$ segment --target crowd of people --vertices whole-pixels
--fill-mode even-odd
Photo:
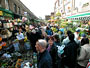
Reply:
[[[17,38],[19,40],[20,46],[20,50],[22,54],[24,51],[24,34],[26,35],[30,43],[30,45],[32,48],[33,52],[37,53],[37,68],[86,68],[87,65],[89,61],[90,57],[90,47],[89,40],[85,34],[81,35],[83,36],[81,38],[79,34],[80,33],[80,29],[75,29],[77,30],[73,33],[72,31],[68,30],[67,30],[65,34],[64,29],[63,27],[62,30],[57,26],[52,26],[48,25],[47,27],[47,25],[41,26],[37,27],[39,26],[33,26],[32,24],[32,28],[28,26],[29,27],[24,28],[26,27],[19,28],[15,27],[15,28],[12,33],[13,33],[13,37]],[[60,55],[58,55],[58,46],[62,47],[60,46],[65,45],[64,49],[63,50],[64,52]],[[17,35],[15,34],[18,33]]]
[[[46,29],[45,26],[42,27],[36,27],[31,30],[31,32],[27,33],[28,38],[30,41],[33,51],[38,53],[38,68],[68,68],[66,67],[71,68],[86,68],[87,65],[89,61],[90,57],[90,51],[89,51],[90,49],[89,40],[85,34],[82,35],[82,37],[80,37],[80,29],[76,29],[76,31],[74,33],[69,30],[67,30],[66,36],[64,32],[65,31],[59,31],[61,30],[57,27],[59,26],[46,26]],[[58,56],[58,46],[63,46],[61,45],[65,45],[64,52],[60,55],[62,56]],[[59,33],[60,32],[62,33]]]

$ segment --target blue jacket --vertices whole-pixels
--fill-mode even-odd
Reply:
[[[51,35],[49,36],[53,35],[53,32],[51,30],[46,30],[47,35]]]
[[[39,68],[52,68],[52,60],[50,55],[48,51],[46,49],[44,52],[39,54],[38,57],[38,65],[37,63],[38,67]]]

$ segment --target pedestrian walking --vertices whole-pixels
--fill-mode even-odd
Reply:
[[[54,38],[53,37],[49,37],[48,44],[49,44],[47,49],[51,56],[52,60],[52,65],[53,67],[51,68],[58,68],[58,59],[57,48],[55,44],[54,43]]]
[[[37,63],[38,68],[52,68],[52,60],[50,55],[48,51],[46,50],[47,44],[46,40],[41,39],[37,41],[35,46],[38,53],[39,53],[38,56],[38,65]]]
[[[77,68],[86,68],[87,65],[89,61],[90,57],[90,50],[89,39],[87,38],[83,38],[81,41],[81,45],[82,45],[80,50],[80,54],[77,59],[78,61]]]
[[[65,62],[63,63],[65,67],[66,66],[70,68],[75,68],[76,64],[77,55],[77,51],[79,47],[79,45],[77,45],[77,44],[74,40],[74,34],[70,34],[69,37],[70,42],[67,44],[64,50],[64,57],[62,62]]]
[[[28,40],[29,38],[32,48],[33,52],[37,52],[36,51],[35,45],[39,38],[40,40],[42,38],[40,34],[38,32],[37,33],[35,29],[32,29],[31,33],[29,33],[28,38],[29,36]]]

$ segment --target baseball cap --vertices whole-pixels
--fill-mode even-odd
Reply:
[[[86,34],[82,33],[84,34],[81,34],[81,37],[86,37]]]
[[[76,32],[80,32],[80,29],[76,29]]]

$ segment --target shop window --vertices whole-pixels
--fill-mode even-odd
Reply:
[[[1,0],[0,1],[0,7],[2,7],[1,2],[3,1]]]
[[[1,7],[2,7],[1,3],[0,6]]]
[[[18,13],[21,14],[20,7],[18,7]]]
[[[84,3],[82,7],[85,7],[89,5],[89,3],[85,3],[85,5]]]
[[[70,2],[72,0],[63,0],[66,2]]]
[[[0,0],[0,5],[2,1],[3,0]]]
[[[70,2],[72,0],[67,0],[67,2]]]
[[[17,6],[18,5],[14,4],[14,12],[18,13],[17,12]]]
[[[63,0],[60,0],[60,4],[64,3],[63,2]]]
[[[5,0],[5,3],[6,9],[9,9],[9,1],[7,0]]]

